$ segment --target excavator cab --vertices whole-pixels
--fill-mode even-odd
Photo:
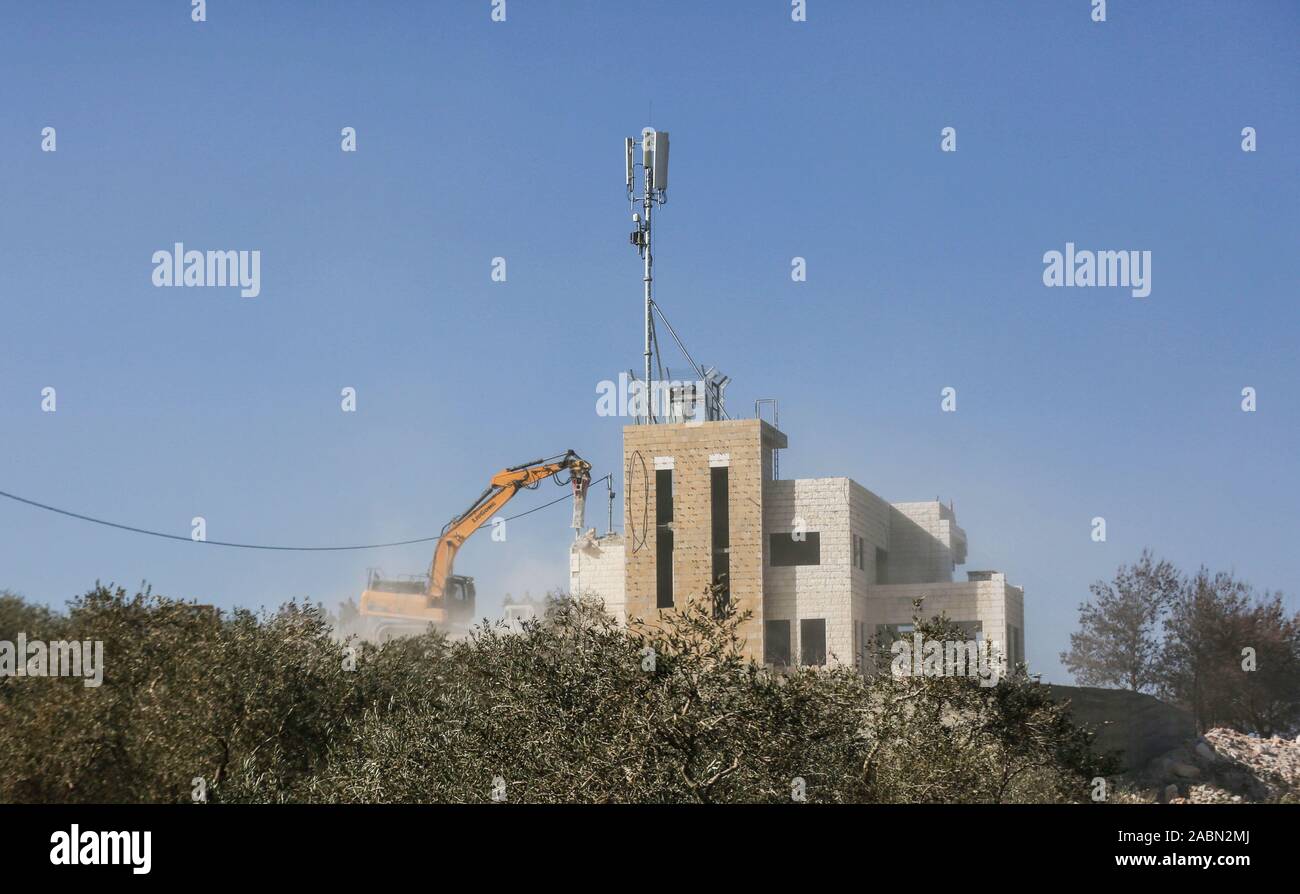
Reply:
[[[430,623],[449,631],[467,628],[474,620],[476,590],[473,576],[453,575],[448,577],[443,595],[439,596],[429,595],[427,578],[423,576],[408,576],[397,578],[384,578],[382,572],[370,571],[366,589],[361,596],[360,609],[362,615],[389,619],[404,629],[422,628]]]
[[[452,575],[449,579],[449,585],[448,592],[445,598],[447,603],[446,607],[449,623],[455,626],[467,626],[474,621],[476,591],[473,576]]]

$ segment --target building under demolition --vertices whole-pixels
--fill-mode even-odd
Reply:
[[[890,503],[849,478],[777,480],[774,451],[787,447],[787,436],[762,419],[629,425],[624,428],[624,533],[598,537],[589,531],[571,546],[571,592],[598,595],[615,618],[652,622],[661,612],[713,591],[751,617],[741,628],[749,657],[773,665],[822,665],[835,663],[869,667],[871,642],[888,644],[911,629],[914,599],[922,598],[924,616],[943,614],[966,629],[971,639],[989,643],[1013,665],[1024,660],[1023,591],[994,571],[969,571],[965,581],[953,581],[954,569],[966,561],[967,540],[951,508],[937,501]]]
[[[640,139],[626,138],[626,189],[634,227],[630,240],[643,262],[644,312],[643,399],[635,413],[641,422],[623,428],[624,533],[598,537],[589,530],[571,546],[571,593],[599,595],[615,618],[653,623],[660,613],[714,594],[750,617],[740,629],[750,658],[776,666],[846,664],[867,668],[874,643],[888,645],[911,630],[915,600],[922,597],[924,616],[943,614],[965,627],[969,639],[988,644],[1012,664],[1023,662],[1023,592],[995,571],[968,572],[966,581],[952,581],[954,568],[966,561],[966,538],[950,507],[937,502],[890,503],[848,478],[780,480],[776,452],[787,447],[786,435],[763,419],[727,419],[722,395],[729,378],[695,363],[653,297],[653,215],[667,197],[668,133],[645,128]],[[694,384],[668,384],[668,406],[656,411],[653,395],[663,379],[655,320],[660,319],[699,378]]]

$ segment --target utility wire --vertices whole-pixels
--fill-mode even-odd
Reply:
[[[668,320],[662,309],[657,302],[652,300],[651,304],[653,308],[659,315],[676,343],[696,373],[702,381],[705,380],[705,375],[701,367],[696,363]],[[725,408],[721,410],[726,419],[730,420],[730,416],[726,413]]]
[[[509,521],[523,517],[560,502],[564,500],[572,498],[573,494],[569,492],[553,500],[533,508],[509,517],[504,518],[503,521]],[[589,482],[587,486],[588,488],[592,485],[600,483],[612,477],[608,474],[598,479]]]
[[[319,552],[332,551],[353,551],[395,547],[437,541],[441,535],[384,543],[343,546],[289,546],[254,544],[209,540],[196,541],[188,537],[126,525],[58,508],[0,490],[0,496],[21,503],[40,509],[80,520],[125,531],[172,540],[232,548],[277,551]],[[518,519],[572,497],[571,492],[542,505],[502,520],[507,521]],[[611,477],[607,475],[590,484],[598,483]]]

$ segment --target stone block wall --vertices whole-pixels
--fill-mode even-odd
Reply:
[[[956,523],[951,509],[937,501],[895,503],[891,505],[891,543],[888,574],[885,583],[903,583],[950,581],[955,566],[966,561],[966,534]]]
[[[671,467],[673,494],[673,589],[675,606],[682,606],[688,598],[703,598],[713,582],[711,469],[724,464],[728,471],[729,567],[731,604],[752,616],[740,629],[752,658],[762,661],[763,581],[763,511],[765,466],[770,471],[770,450],[787,446],[784,434],[759,419],[625,426],[624,431],[624,464],[625,602],[627,618],[653,623],[660,617],[656,594],[658,536],[656,521],[656,468]]]
[[[1001,654],[1011,660],[1023,660],[1023,589],[1006,584],[1004,573],[996,572],[970,572],[971,579],[964,582],[946,582],[878,585],[869,587],[867,597],[872,636],[879,625],[911,624],[913,614],[913,599],[922,598],[922,616],[928,618],[945,613],[950,620],[958,622],[979,622],[984,639],[992,641]],[[1018,628],[1019,636],[1013,635],[1012,627]]]
[[[580,537],[570,548],[570,594],[600,597],[604,603],[605,610],[621,623],[626,623],[624,566],[625,552],[623,535],[615,533],[597,537],[591,530]]]
[[[853,605],[848,597],[851,590],[853,543],[851,534],[850,481],[846,477],[773,481],[768,483],[764,504],[764,533],[769,539],[764,571],[764,619],[789,621],[791,626],[791,656],[796,663],[801,652],[800,621],[806,619],[824,619],[827,659],[852,663]],[[820,563],[815,565],[773,566],[770,560],[770,540],[774,537],[792,537],[798,528],[817,534],[820,544]]]

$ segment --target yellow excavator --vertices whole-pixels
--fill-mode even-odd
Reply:
[[[475,591],[473,578],[452,573],[455,556],[463,543],[521,490],[535,488],[541,481],[568,472],[568,479],[556,483],[572,485],[575,501],[574,518],[580,527],[592,465],[570,450],[561,456],[538,460],[507,468],[496,474],[481,495],[463,512],[447,523],[439,537],[427,578],[387,579],[372,571],[369,576],[366,589],[361,595],[359,611],[369,635],[382,639],[405,632],[421,632],[430,624],[450,633],[463,632],[474,621]]]

